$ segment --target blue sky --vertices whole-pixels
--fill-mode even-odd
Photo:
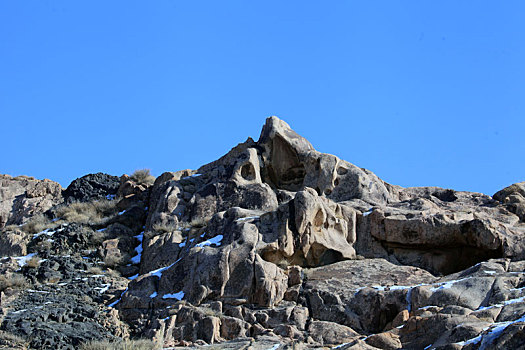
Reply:
[[[154,174],[196,167],[216,159],[249,136],[257,139],[267,116],[278,115],[319,149],[371,170],[386,181],[403,186],[437,186],[492,194],[507,185],[525,180],[525,4],[519,1],[178,1],[6,1],[0,1],[0,122],[2,127],[0,173],[53,179],[65,186],[76,177],[100,171],[118,175],[149,167]]]

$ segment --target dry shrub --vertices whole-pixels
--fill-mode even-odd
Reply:
[[[0,291],[3,291],[8,288],[16,289],[20,290],[25,288],[29,285],[27,281],[23,276],[19,274],[14,273],[10,275],[0,275]]]
[[[117,278],[122,277],[120,273],[116,270],[110,268],[109,267],[105,273],[105,275],[106,275],[112,278]]]
[[[177,225],[173,224],[154,224],[152,228],[155,233],[165,233],[177,231],[179,230],[179,227]]]
[[[40,261],[41,259],[37,256],[33,256],[31,259],[27,260],[26,264],[25,266],[29,268],[36,268],[40,265]]]
[[[87,273],[94,275],[102,275],[103,273],[102,269],[100,267],[96,266],[92,266],[88,268]]]
[[[24,175],[21,175],[14,177],[14,180],[20,180],[18,181],[29,180],[36,180],[36,178],[29,176]]]
[[[36,250],[42,252],[42,251],[49,252],[50,252],[53,246],[53,243],[50,241],[46,239],[41,241],[36,244]]]
[[[208,307],[199,307],[199,311],[203,312],[206,316],[223,317],[224,315],[222,312],[212,309]]]
[[[138,169],[140,170],[135,170],[131,176],[130,175],[131,180],[140,185],[151,185],[155,182],[155,177],[151,175],[150,170],[151,169]]]
[[[0,348],[5,348],[2,346],[8,346],[17,345],[17,349],[19,347],[23,349],[27,348],[27,340],[17,335],[3,331],[0,330]],[[9,346],[8,349],[12,349]]]
[[[136,340],[114,341],[115,342],[107,341],[91,341],[87,343],[81,345],[80,349],[83,350],[153,350],[160,349],[160,347],[152,341],[144,339]]]
[[[190,227],[195,228],[201,228],[207,226],[208,222],[209,221],[205,219],[207,218],[199,217],[198,218],[194,218],[190,223]]]
[[[78,202],[62,207],[57,210],[57,216],[58,216],[69,222],[92,224],[96,225],[105,223],[112,216],[116,214],[116,201],[104,200],[97,200],[99,201],[85,202]]]
[[[105,231],[94,231],[92,235],[91,236],[90,243],[97,246],[101,245],[110,235],[108,234],[107,230],[103,230]]]
[[[10,225],[3,227],[1,231],[4,232],[12,231],[16,232],[21,231],[21,227],[20,227],[17,225]]]
[[[49,219],[42,214],[38,214],[34,216],[31,219],[21,227],[24,232],[31,234],[35,234],[53,226],[53,225]]]
[[[113,254],[105,257],[104,261],[104,265],[105,267],[114,268],[125,264],[128,263],[131,258],[129,254],[119,255],[113,255]]]

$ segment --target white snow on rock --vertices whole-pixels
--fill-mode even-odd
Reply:
[[[154,270],[146,274],[148,274],[152,276],[156,276],[160,279],[162,277],[162,273],[166,270],[170,268],[180,261],[183,258],[179,258],[179,259],[170,265],[165,267]]]
[[[454,284],[471,278],[472,277],[468,277],[460,279],[444,282],[437,283],[438,286],[436,287],[431,288],[430,291],[434,292],[440,290],[447,289],[451,288]],[[432,284],[435,285],[437,284]]]
[[[371,214],[373,212],[374,208],[370,208],[368,211],[362,214],[363,216],[367,216]]]
[[[102,284],[102,287],[95,287],[94,289],[99,291],[100,294],[102,294],[106,292],[109,288],[112,285],[108,283],[106,284]]]
[[[280,346],[280,344],[276,344],[271,347],[272,348],[266,349],[269,350],[277,350]]]
[[[259,219],[261,217],[259,216],[250,216],[252,217],[248,217],[240,218],[234,221],[238,222],[241,222],[251,220]]]
[[[113,307],[111,308],[115,307],[116,304],[121,301],[122,296],[128,291],[128,288],[126,288],[121,294],[120,298],[118,299],[114,302],[108,305],[108,307]]]
[[[135,249],[137,255],[131,258],[131,262],[134,264],[139,264],[141,261],[141,256],[143,249],[142,244],[143,240],[144,232],[140,232],[142,233],[133,237],[137,238],[140,242],[139,244]]]
[[[499,307],[504,307],[504,306],[525,301],[525,296],[524,296],[517,298],[504,301],[504,302],[488,306],[482,307],[480,307],[476,310],[484,310]]]
[[[169,299],[169,298],[173,299],[182,300],[186,294],[182,291],[179,292],[171,294],[164,294],[162,298],[165,299]]]
[[[218,235],[214,237],[200,243],[196,244],[196,247],[201,247],[208,246],[212,244],[214,244],[218,246],[220,246],[223,238],[223,235]]]
[[[478,336],[468,340],[460,342],[454,343],[461,346],[480,343],[479,350],[492,349],[492,344],[503,332],[507,327],[515,323],[521,322],[525,322],[525,315],[522,315],[521,317],[513,321],[499,322],[495,323],[492,325],[483,329],[483,332],[488,331],[487,333],[478,335]]]
[[[51,231],[51,229],[49,228],[47,229],[37,233],[33,236],[33,239],[35,239],[41,236],[42,235],[52,236],[56,231]]]
[[[197,174],[199,173],[195,174],[181,178],[184,179],[188,179],[198,177],[203,175],[201,174]]]
[[[154,292],[148,297],[153,298],[157,297],[158,293],[157,295],[157,292]]]
[[[18,257],[14,257],[15,261],[16,259],[18,263],[20,267],[21,267],[25,266],[30,259],[36,255],[36,253],[31,253],[25,256]]]
[[[125,210],[122,211],[117,214],[120,215],[121,215],[125,213],[127,211]]]

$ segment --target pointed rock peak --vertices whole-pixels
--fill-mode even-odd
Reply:
[[[307,154],[314,150],[313,146],[305,139],[292,130],[287,123],[274,116],[267,118],[260,137],[258,143],[263,152],[262,156],[267,169],[270,182],[279,188],[293,191],[297,191],[302,187],[305,174],[305,169],[304,165]]]
[[[310,142],[298,134],[284,121],[275,116],[268,117],[259,137],[258,144],[266,148],[271,146],[271,145],[276,138],[280,138],[290,147],[294,149],[296,153],[303,154],[313,150],[314,149]]]

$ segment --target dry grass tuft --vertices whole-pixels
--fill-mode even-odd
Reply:
[[[32,258],[27,261],[25,266],[29,268],[36,268],[40,265],[40,261],[41,259],[37,256],[33,256]]]
[[[0,348],[4,349],[4,345],[10,346],[15,345],[17,345],[17,348],[27,349],[27,340],[17,335],[3,331],[0,330]],[[11,349],[9,346],[7,349]]]
[[[178,225],[174,224],[154,224],[152,228],[154,232],[158,234],[172,232],[180,230],[180,228]]]
[[[14,273],[10,275],[0,275],[0,291],[3,291],[9,288],[21,290],[27,287],[28,286],[28,282],[27,281],[23,276],[19,274]]]
[[[62,207],[57,210],[57,215],[65,220],[69,222],[97,225],[102,224],[109,220],[109,218],[117,213],[117,209],[116,207],[117,201],[103,200],[98,201],[73,203],[67,206]]]
[[[131,258],[129,254],[125,254],[121,256],[119,255],[109,255],[105,257],[104,261],[104,265],[105,267],[114,268],[125,264],[128,263]]]
[[[91,341],[80,346],[80,350],[151,350],[160,349],[160,347],[152,341],[144,339],[134,340],[117,341],[113,342],[109,341]]]
[[[22,230],[27,233],[31,234],[35,234],[44,230],[52,226],[54,226],[53,225],[49,219],[42,214],[38,214],[38,215],[33,216],[28,222],[21,227]]]
[[[151,169],[142,169],[138,170],[135,170],[131,176],[130,175],[131,180],[140,185],[144,185],[148,186],[153,184],[155,180],[155,177],[151,175],[150,170]]]
[[[101,275],[103,274],[103,270],[100,267],[96,266],[92,266],[88,268],[87,273],[94,275]]]

